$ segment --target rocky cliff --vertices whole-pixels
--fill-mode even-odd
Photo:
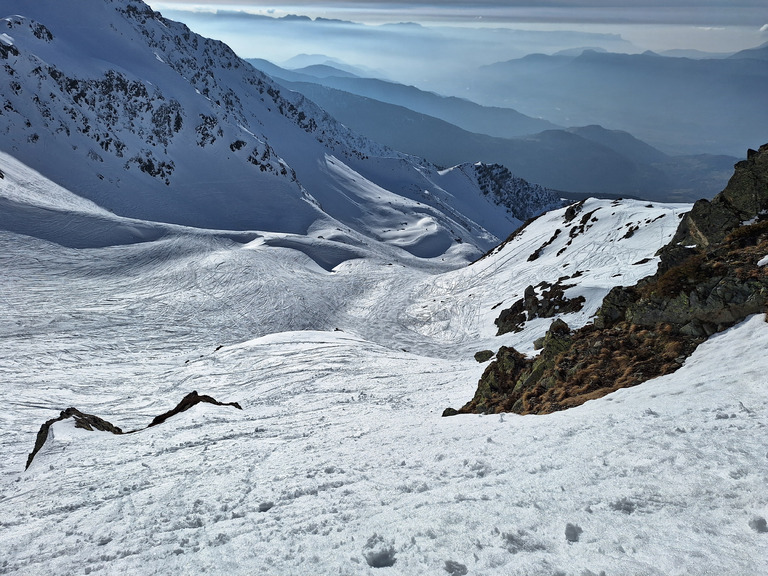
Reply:
[[[753,314],[765,312],[768,296],[768,150],[767,143],[757,151],[749,150],[747,159],[736,164],[735,171],[726,188],[711,201],[699,200],[682,220],[672,241],[660,250],[661,261],[656,273],[633,286],[615,288],[605,297],[594,323],[573,332],[560,318],[554,321],[544,339],[541,354],[535,358],[528,358],[511,348],[502,347],[482,376],[473,399],[459,410],[447,409],[444,414],[510,412],[543,414],[579,405],[584,402],[677,370],[701,342]]]

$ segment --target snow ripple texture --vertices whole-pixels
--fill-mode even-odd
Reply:
[[[0,331],[3,410],[0,414],[0,573],[11,575],[86,574],[568,574],[760,574],[768,572],[767,411],[765,368],[768,326],[758,315],[704,343],[678,372],[565,412],[539,417],[510,415],[439,417],[443,408],[469,399],[483,368],[471,357],[476,350],[507,344],[525,349],[548,325],[534,320],[521,333],[494,337],[499,303],[519,299],[527,285],[580,272],[568,294],[588,296],[586,309],[564,319],[573,326],[584,324],[611,285],[632,283],[655,268],[654,252],[670,238],[685,207],[589,200],[582,209],[592,216],[575,234],[552,234],[565,224],[564,210],[548,213],[480,262],[422,260],[375,241],[356,246],[357,257],[334,262],[332,256],[346,244],[332,240],[334,229],[316,231],[321,238],[272,234],[237,239],[212,231],[166,227],[161,237],[123,245],[77,248],[9,231],[0,232]],[[200,404],[160,426],[124,436],[75,429],[68,420],[54,424],[49,438],[26,473],[23,468],[40,424],[70,405],[127,429],[138,428],[192,390],[243,406],[242,411]],[[52,187],[57,212],[115,218]],[[15,187],[16,202],[31,206],[34,200]],[[0,184],[25,175],[16,166]]]

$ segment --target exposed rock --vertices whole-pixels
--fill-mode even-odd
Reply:
[[[44,445],[49,435],[50,427],[56,422],[72,418],[75,423],[75,427],[91,431],[95,430],[109,432],[116,434],[128,434],[136,432],[142,429],[125,432],[120,428],[101,418],[90,414],[83,413],[74,407],[70,407],[60,413],[59,417],[46,421],[41,427],[37,435],[33,451],[29,454],[25,468],[29,468],[35,456]],[[219,406],[231,406],[242,409],[238,402],[222,403],[207,395],[199,395],[195,390],[185,396],[179,404],[172,410],[156,417],[152,421],[146,428],[162,423],[170,417],[184,411],[201,402],[210,403]]]
[[[474,356],[475,360],[479,363],[483,363],[489,360],[494,356],[494,352],[490,350],[483,350],[477,352]]]
[[[642,281],[634,287],[613,289],[606,297],[598,314],[597,327],[607,327],[622,319],[636,325],[649,327],[661,322],[675,325],[684,334],[695,337],[707,337],[731,326],[749,315],[763,311],[768,300],[768,279],[763,268],[756,264],[767,253],[765,245],[768,234],[768,220],[736,228],[717,245],[708,244],[706,249],[671,250],[677,260],[670,262],[668,257],[655,275]]]
[[[768,144],[764,144],[758,151],[748,150],[748,159],[735,164],[735,170],[725,189],[710,202],[706,200],[698,200],[682,222],[670,245],[694,245],[704,249],[722,242],[726,235],[744,222],[768,211]]]
[[[565,534],[566,540],[570,543],[574,543],[579,541],[580,536],[583,532],[583,530],[580,526],[569,523],[566,523]]]
[[[749,526],[755,531],[759,533],[768,533],[768,523],[765,518],[761,517],[755,517],[749,521]]]
[[[33,451],[29,454],[25,468],[28,469],[34,457],[43,446],[48,437],[50,428],[55,422],[61,421],[70,418],[74,419],[76,428],[81,428],[90,431],[97,430],[110,432],[114,434],[123,434],[122,430],[105,420],[93,415],[83,413],[74,407],[70,407],[60,413],[59,417],[46,421],[41,427],[37,435]]]
[[[565,222],[568,223],[572,221],[581,211],[586,200],[582,200],[568,206],[565,213]]]
[[[444,570],[451,576],[464,576],[468,573],[468,569],[466,565],[450,560],[445,560]]]
[[[391,541],[386,540],[378,534],[373,534],[368,540],[363,549],[363,555],[369,567],[376,568],[384,568],[393,566],[396,561],[394,545]]]
[[[722,193],[723,200],[735,209],[743,219],[748,219],[768,209],[768,197],[766,193],[768,189],[768,143],[756,150],[748,150],[747,159],[739,162],[735,166],[735,171]]]
[[[537,260],[540,256],[542,251],[547,247],[554,242],[561,232],[561,229],[557,228],[550,239],[548,240],[537,249],[528,257],[528,262]]]
[[[476,177],[481,190],[484,195],[490,195],[494,203],[504,208],[517,219],[524,221],[546,210],[562,206],[563,202],[557,192],[545,188],[537,184],[532,184],[521,178],[513,176],[507,168],[498,164],[488,164],[478,163],[473,165]]]
[[[736,165],[736,172],[725,190],[710,202],[698,201],[688,216],[683,219],[672,242],[660,251],[661,262],[656,273],[631,287],[615,287],[605,298],[594,323],[572,333],[561,319],[555,320],[540,345],[542,353],[535,359],[526,358],[514,349],[503,347],[481,377],[474,398],[459,410],[446,410],[443,414],[505,412],[542,414],[564,409],[677,370],[698,345],[708,337],[741,321],[751,314],[765,312],[768,305],[768,268],[757,264],[768,252],[768,143]],[[531,286],[523,299],[504,312],[505,320],[520,321],[536,303],[536,296]]]
[[[523,298],[514,302],[511,307],[503,310],[495,321],[498,328],[497,335],[501,335],[510,332],[520,332],[524,327],[525,322],[537,318],[551,318],[559,314],[576,312],[582,309],[586,299],[582,295],[572,299],[565,297],[564,290],[572,286],[560,284],[563,278],[554,284],[542,282],[536,287],[529,285],[525,290]],[[536,288],[540,288],[541,298],[536,295]]]
[[[154,426],[163,422],[170,417],[185,411],[189,409],[197,404],[202,402],[209,403],[219,406],[232,406],[238,409],[243,410],[237,402],[223,403],[216,400],[210,396],[204,395],[199,395],[195,390],[185,396],[179,404],[173,409],[154,418],[148,427]]]

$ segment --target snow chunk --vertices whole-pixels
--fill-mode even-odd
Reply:
[[[763,266],[768,265],[768,256],[765,256],[765,257],[758,261],[757,264],[759,266]]]
[[[10,36],[4,33],[0,35],[0,43],[1,43],[7,46],[13,46],[14,44],[14,39]]]

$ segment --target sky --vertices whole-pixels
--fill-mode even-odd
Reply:
[[[730,53],[768,43],[768,2],[764,0],[581,0],[548,0],[540,3],[529,0],[504,0],[428,2],[337,0],[331,2],[230,0],[150,0],[149,4],[170,18],[184,22],[197,33],[224,41],[243,58],[264,58],[280,65],[300,54],[321,54],[346,63],[376,71],[377,75],[427,88],[433,86],[437,74],[453,74],[536,52],[546,54],[586,47],[626,53],[688,49],[714,53]],[[315,22],[286,19],[290,15],[309,17]],[[409,28],[390,25],[405,22],[421,24]],[[349,24],[331,23],[317,19],[343,20]]]
[[[751,26],[759,29],[768,23],[768,4],[763,0],[659,0],[627,2],[620,0],[553,0],[533,2],[529,0],[485,0],[481,2],[469,2],[465,0],[452,0],[441,2],[413,2],[398,1],[380,2],[356,0],[352,1],[317,2],[305,0],[275,1],[235,0],[158,0],[149,3],[157,9],[206,10],[240,10],[253,13],[271,15],[299,14],[314,17],[336,18],[366,23],[399,22],[404,20],[425,23],[453,23],[476,24],[487,22],[499,24],[540,23],[549,24],[656,24],[718,27],[723,26]]]

